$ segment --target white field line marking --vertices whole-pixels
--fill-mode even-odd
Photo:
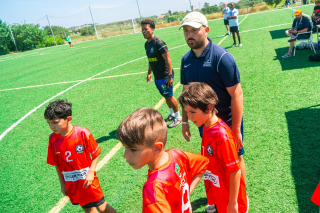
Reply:
[[[122,142],[118,142],[108,154],[98,163],[96,168],[96,172],[100,170],[103,166],[107,164],[110,159],[119,151],[122,146]],[[61,198],[57,204],[48,212],[50,213],[57,213],[67,204],[69,200],[68,196],[64,196],[66,197]],[[165,102],[165,98],[163,98],[155,105],[154,109],[158,110],[163,103]],[[176,84],[173,89],[173,92],[181,85],[180,82]]]
[[[217,44],[219,45],[229,36],[227,35]],[[238,24],[240,25],[248,16],[247,14],[245,18],[243,18],[243,20]]]
[[[29,86],[16,88],[13,88],[0,90],[0,92],[3,91],[17,90],[29,88],[41,87],[54,85],[65,84],[78,82],[83,81],[85,80],[74,80],[76,81],[61,82],[48,84],[40,85]],[[120,75],[110,76],[95,78],[87,79],[91,81],[92,80],[98,80],[108,78],[123,77],[121,76],[135,75],[145,73],[147,73],[147,71],[143,72],[127,74],[124,74]]]
[[[48,84],[40,85],[28,86],[24,87],[14,88],[0,90],[0,92],[4,91],[17,90],[29,88],[33,88],[40,87],[56,85],[63,84],[73,83],[83,81],[85,80],[74,80],[76,81],[61,82]],[[110,76],[95,78],[89,79],[89,81],[93,80],[97,80],[109,78],[121,77],[123,76],[136,75],[146,73],[148,72],[147,71],[136,73],[124,74],[112,76]],[[174,70],[177,69],[181,69],[179,68],[173,68]]]
[[[35,53],[25,54],[22,53],[22,55],[14,56],[9,56],[6,58],[0,58],[0,62],[6,61],[14,59],[19,58],[26,56],[33,55],[33,54],[37,54],[39,52],[33,52]]]
[[[104,71],[90,77],[74,85],[59,93],[47,100],[29,112],[15,123],[13,124],[6,130],[0,135],[0,141],[2,140],[4,136],[14,128],[25,119],[34,112],[45,104],[47,103],[58,96],[63,94],[74,87],[78,86],[78,85],[87,81],[93,78],[111,70],[118,68],[125,65],[136,61],[147,57],[145,56],[140,58],[139,58],[122,64]]]
[[[254,29],[250,30],[242,31],[240,32],[243,33],[252,31],[259,30],[269,28],[280,26],[284,25],[293,24],[291,23],[284,23],[286,24],[275,25],[261,28]]]

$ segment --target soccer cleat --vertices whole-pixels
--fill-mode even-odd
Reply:
[[[170,114],[165,120],[165,122],[166,122],[172,121],[176,118]]]
[[[288,42],[292,42],[296,40],[298,36],[292,36],[288,41]]]
[[[178,117],[180,118],[174,118],[173,122],[167,127],[172,128],[181,124],[182,122],[182,117]]]
[[[227,34],[225,36],[231,35],[229,33],[225,33]]]
[[[211,205],[208,205],[206,208],[206,212],[209,213],[217,213],[217,210],[215,204]]]
[[[282,58],[286,58],[291,57],[291,54],[286,53],[286,54],[282,56]]]
[[[240,43],[236,46],[241,47],[243,45]]]
[[[234,47],[238,45],[235,43],[231,46]]]

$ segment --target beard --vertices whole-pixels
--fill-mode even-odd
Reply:
[[[188,46],[192,49],[198,49],[204,46],[205,41],[201,40],[196,40],[192,38],[189,38],[187,41],[187,42]],[[191,40],[192,40],[195,42],[190,44],[188,41]]]

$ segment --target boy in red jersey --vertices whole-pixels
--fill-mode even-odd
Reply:
[[[319,206],[319,213],[320,213],[320,181],[319,183],[313,194],[311,198],[311,201],[318,206]]]
[[[148,179],[143,188],[143,213],[192,213],[190,199],[190,195],[202,177],[208,165],[208,159],[198,154],[190,153],[176,149],[164,150],[167,139],[167,127],[164,120],[158,111],[150,108],[140,108],[134,112],[123,121],[118,128],[117,132],[117,136],[125,148],[124,157],[129,165],[135,169],[138,169],[148,164],[149,169],[148,174]]]
[[[229,126],[216,116],[217,110],[216,112],[215,106],[218,102],[217,95],[209,85],[200,82],[198,83],[191,83],[187,90],[184,91],[179,98],[179,102],[187,113],[189,119],[198,127],[204,125],[202,142],[201,147],[201,154],[209,158],[209,165],[204,175],[205,185],[207,195],[208,205],[210,206],[215,204],[217,209],[218,213],[244,213],[248,211],[245,183],[241,173],[235,141],[233,134]],[[213,210],[207,209],[207,212],[216,212]]]
[[[112,213],[117,213],[110,205],[108,205],[105,200],[95,170],[102,149],[97,144],[92,135],[88,130],[82,127],[74,126],[71,124],[72,116],[71,104],[63,100],[56,100],[48,105],[45,111],[44,116],[48,123],[50,128],[54,133],[50,134],[49,141],[47,163],[56,167],[61,186],[61,190],[64,195],[69,197],[70,200],[73,205],[80,205],[86,213],[92,212],[96,212],[95,208],[97,208],[99,212]]]

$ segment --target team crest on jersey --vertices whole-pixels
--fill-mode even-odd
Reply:
[[[83,153],[84,152],[84,148],[83,145],[80,144],[75,147],[75,152],[76,150],[77,154]]]
[[[154,53],[154,48],[152,47],[151,46],[150,53]]]
[[[175,169],[175,173],[179,176],[181,170],[178,164],[176,162]]]
[[[212,67],[211,60],[209,59],[203,63],[203,67]]]
[[[213,149],[211,145],[207,145],[207,151],[208,155],[212,156],[213,152]]]

